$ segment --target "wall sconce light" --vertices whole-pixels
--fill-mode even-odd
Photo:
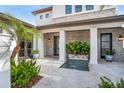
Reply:
[[[123,39],[124,37],[121,35],[118,36],[118,41],[123,41]]]
[[[52,40],[50,39],[49,37],[48,41]]]

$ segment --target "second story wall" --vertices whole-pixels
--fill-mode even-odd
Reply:
[[[112,5],[108,5],[104,6],[104,7],[100,12],[101,6],[99,5],[53,5],[51,9],[46,11],[42,11],[47,9],[48,8],[39,10],[36,10],[41,12],[39,14],[39,12],[35,14],[36,18],[36,26],[42,26],[52,24],[64,22],[68,22],[82,20],[97,18],[104,17],[112,16],[116,15],[115,8],[116,7]],[[70,12],[70,8],[71,6],[71,10]],[[80,9],[81,7],[81,11]],[[76,7],[77,6],[79,7]],[[67,10],[69,11],[66,11]]]
[[[51,23],[52,21],[52,11],[48,11],[46,12],[37,14],[36,17],[36,24],[37,26],[42,25],[46,25]]]
[[[75,5],[71,5],[71,7],[72,11],[71,9],[72,12],[68,14],[66,14],[66,6],[64,5],[53,5],[53,12],[52,17],[55,18],[64,17],[72,15],[81,14],[87,13],[91,12],[98,11],[102,8],[101,7],[100,5],[93,5],[93,9],[89,10],[88,11],[86,7],[90,7],[90,4],[89,6],[87,5],[82,5],[82,10],[80,12],[76,12],[75,7],[77,6]],[[115,8],[115,6],[111,6],[113,5],[109,6],[104,6],[103,10],[110,9],[111,8]],[[92,8],[92,5],[91,6]]]

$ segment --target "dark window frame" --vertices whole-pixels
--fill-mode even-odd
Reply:
[[[72,12],[72,5],[65,5],[65,14],[71,14]]]
[[[45,13],[45,18],[50,18],[48,17],[50,16],[48,12],[46,15]]]
[[[105,58],[105,56],[102,56],[102,42],[109,42],[107,41],[103,41],[102,38],[103,35],[110,35],[110,42],[109,40],[110,44],[110,49],[111,51],[113,47],[113,43],[111,42],[113,42],[112,37],[113,39],[112,34],[113,33],[101,33],[100,36],[100,56],[101,58]]]
[[[0,32],[2,35],[3,30],[1,26],[0,28]]]
[[[94,5],[86,5],[86,11],[89,11],[94,10]]]
[[[82,5],[75,5],[75,11],[76,13],[81,12],[82,12]]]
[[[43,15],[40,15],[40,19],[43,19]]]

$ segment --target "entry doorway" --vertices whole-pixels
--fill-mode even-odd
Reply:
[[[101,58],[105,58],[106,51],[111,50],[112,50],[112,33],[101,33],[100,38],[100,48],[101,54]]]
[[[54,56],[59,56],[59,36],[54,36]]]

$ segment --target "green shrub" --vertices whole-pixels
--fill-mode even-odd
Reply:
[[[32,54],[38,54],[39,52],[39,50],[32,50]]]
[[[123,79],[119,79],[121,80],[115,84],[108,78],[104,76],[105,77],[100,77],[101,81],[101,83],[97,85],[101,88],[124,88],[124,80]]]
[[[18,65],[17,67],[12,59],[11,62],[11,86],[14,87],[26,87],[26,86],[30,81],[31,79],[39,74],[40,70],[40,66],[36,66],[36,62],[32,61],[34,60],[28,61],[26,63],[26,60],[20,60]]]
[[[114,55],[115,53],[115,49],[111,50],[106,51],[106,55]]]
[[[76,54],[83,55],[88,55],[90,51],[90,45],[86,42],[74,41],[76,42],[70,42],[66,45],[66,49],[68,54],[75,54],[78,55]]]

